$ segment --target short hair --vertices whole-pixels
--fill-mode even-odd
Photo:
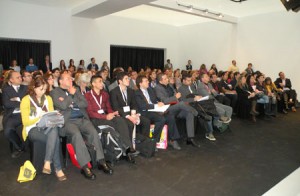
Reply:
[[[229,72],[225,71],[223,73],[222,71],[221,77],[222,77],[227,73]]]
[[[53,70],[52,68],[52,73],[56,73],[54,72],[59,71],[61,70],[58,68],[54,68]]]
[[[124,77],[129,75],[128,74],[127,72],[120,72],[116,75],[116,79],[119,84],[119,80],[123,80]]]
[[[30,72],[26,70],[22,70],[21,72],[21,76],[24,77],[26,72],[29,73],[30,73]]]
[[[283,72],[281,70],[278,74],[279,77]]]
[[[159,73],[157,76],[157,80],[160,81],[161,81],[163,76],[167,74],[163,73]]]
[[[182,75],[182,80],[186,80],[187,78],[191,78],[192,77],[191,74],[187,73]]]
[[[99,75],[95,75],[91,77],[90,81],[91,85],[96,79],[101,78],[101,79],[103,78]]]
[[[136,80],[136,85],[139,89],[140,87],[140,83],[142,83],[143,79],[146,78],[146,79],[148,78],[144,75],[139,75]]]
[[[91,61],[95,59],[93,56],[91,59]]]
[[[237,72],[234,72],[234,77],[235,77],[239,74],[241,73]]]

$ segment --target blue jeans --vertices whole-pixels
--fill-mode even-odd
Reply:
[[[60,142],[58,134],[58,129],[56,128],[52,128],[45,134],[42,129],[40,132],[39,129],[36,127],[35,127],[31,129],[28,134],[28,137],[32,142],[37,141],[41,142],[46,144],[46,148],[45,157],[44,161],[48,161],[51,163],[53,162],[54,167],[56,171],[58,171],[62,169],[61,165],[60,156]]]
[[[267,95],[263,95],[261,98],[257,99],[257,103],[265,104],[269,103],[269,97]]]

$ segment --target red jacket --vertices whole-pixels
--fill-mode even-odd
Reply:
[[[100,91],[100,95],[97,95],[93,89],[85,94],[85,97],[88,103],[87,112],[90,118],[106,119],[107,114],[112,113],[114,112],[111,107],[109,96],[109,94],[103,90]],[[103,109],[105,113],[106,114],[99,114],[98,111],[100,109],[98,105],[92,95],[92,91],[94,96],[95,96],[98,101],[99,104],[100,102],[100,96],[102,96],[102,100],[101,109]]]

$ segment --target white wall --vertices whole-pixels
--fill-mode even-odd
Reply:
[[[171,56],[176,62],[178,55],[178,49],[176,40],[177,36],[177,28],[172,26],[158,24],[122,18],[114,16],[108,16],[96,20],[72,17],[69,10],[35,5],[6,0],[0,0],[0,37],[28,39],[51,40],[51,55],[54,66],[58,66],[60,59],[64,59],[67,63],[70,58],[74,59],[76,64],[83,58],[88,64],[90,57],[96,57],[98,64],[102,64],[102,61],[107,60],[109,63],[110,57],[110,44],[121,45],[140,46],[158,48],[165,48],[167,52],[167,56]]]
[[[210,22],[199,24],[180,27],[179,32],[179,38],[180,42],[179,47],[180,55],[179,64],[181,69],[185,69],[185,64],[186,66],[188,59],[192,60],[193,69],[199,69],[201,64],[206,64],[208,70],[214,62],[218,68],[223,70],[227,69],[230,64],[232,59],[235,52],[236,44],[236,25],[217,21],[215,22]]]
[[[300,79],[299,75],[300,57],[299,53],[300,49],[300,14],[292,12],[277,12],[267,14],[248,17],[243,18],[239,21],[237,29],[237,41],[236,56],[239,67],[245,69],[248,63],[252,62],[255,70],[259,70],[269,76],[274,80],[277,78],[280,71],[284,71],[287,77],[291,79],[293,87],[297,90],[298,94],[300,93]]]

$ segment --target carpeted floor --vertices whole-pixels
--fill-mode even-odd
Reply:
[[[300,111],[296,113],[290,113],[286,115],[281,115],[271,120],[259,120],[254,124],[247,120],[233,119],[231,126],[232,131],[221,134],[215,133],[217,141],[211,142],[204,138],[203,133],[198,133],[197,139],[201,142],[201,149],[196,149],[181,142],[182,151],[176,151],[172,149],[158,151],[155,157],[148,159],[138,156],[136,165],[130,165],[124,160],[114,166],[114,175],[108,176],[95,170],[97,177],[96,181],[88,181],[80,174],[78,169],[69,164],[65,171],[68,180],[64,182],[59,182],[54,175],[49,176],[38,175],[34,181],[20,184],[16,180],[19,172],[19,168],[29,156],[27,152],[18,159],[11,159],[8,143],[0,131],[0,174],[1,178],[0,187],[0,195],[98,195],[165,195],[177,196],[182,195],[202,195],[206,196],[215,195],[245,196],[252,195],[261,195],[300,166]]]

